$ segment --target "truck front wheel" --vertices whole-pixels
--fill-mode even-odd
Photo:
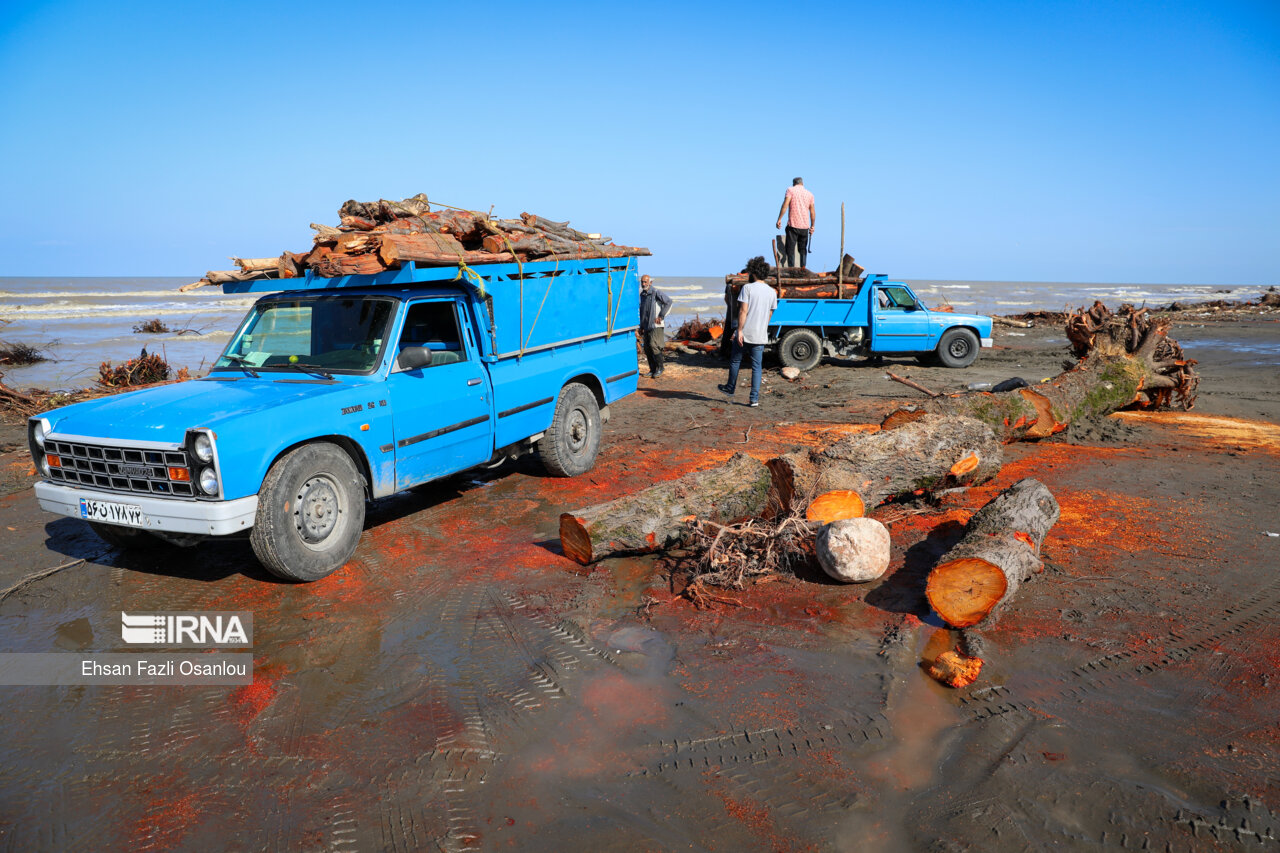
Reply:
[[[779,359],[784,367],[793,367],[803,371],[810,370],[818,365],[822,357],[822,344],[817,334],[810,329],[797,328],[787,331],[780,340],[778,349]]]
[[[255,554],[267,570],[281,578],[294,581],[313,581],[324,577],[344,565],[354,552],[361,536],[365,514],[364,492],[360,475],[350,457],[338,447],[329,443],[314,443],[296,448],[277,460],[264,478],[250,541]]]
[[[974,333],[966,329],[951,329],[944,333],[938,345],[937,352],[938,358],[945,367],[952,368],[966,368],[976,360],[979,349],[979,341]]]
[[[602,424],[598,403],[590,389],[579,383],[570,383],[561,389],[551,425],[536,446],[544,466],[551,475],[566,477],[578,476],[592,468],[599,448]]]

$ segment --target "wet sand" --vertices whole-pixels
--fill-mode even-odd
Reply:
[[[342,572],[313,585],[280,585],[258,568],[245,541],[127,556],[105,546],[80,522],[40,513],[28,488],[0,500],[5,539],[0,588],[33,571],[83,557],[88,562],[38,581],[0,603],[4,651],[119,650],[119,610],[253,610],[256,682],[247,688],[0,688],[7,735],[0,753],[0,838],[7,849],[257,849],[786,850],[1267,849],[1280,843],[1280,540],[1263,534],[1280,529],[1280,374],[1273,362],[1280,322],[1251,319],[1177,325],[1172,334],[1201,365],[1200,403],[1192,413],[1126,414],[1035,444],[1010,445],[998,479],[931,505],[877,511],[890,521],[894,560],[880,582],[845,587],[812,570],[731,594],[742,603],[699,612],[669,589],[670,561],[649,554],[580,567],[559,554],[557,515],[708,465],[741,449],[764,458],[792,445],[821,443],[870,425],[916,392],[884,379],[884,367],[828,362],[792,384],[771,370],[759,410],[716,393],[724,368],[708,356],[681,356],[614,409],[596,469],[577,480],[547,479],[532,460],[445,481],[374,505],[358,555]],[[976,685],[958,692],[934,684],[920,661],[957,641],[927,610],[923,579],[975,508],[1025,475],[1045,481],[1063,510],[1043,547],[1046,567],[985,637],[987,662]],[[1058,373],[1067,351],[1058,329],[998,330],[997,344],[966,371],[886,364],[941,392],[1018,375],[1032,382]],[[20,486],[23,449],[2,458]]]

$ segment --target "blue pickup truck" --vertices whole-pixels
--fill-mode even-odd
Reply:
[[[929,310],[905,283],[877,274],[840,289],[853,292],[844,298],[823,298],[811,295],[833,286],[829,283],[816,284],[817,279],[801,279],[792,284],[768,282],[780,291],[780,300],[770,322],[770,341],[783,365],[809,371],[824,357],[871,357],[889,355],[910,355],[925,363],[937,363],[950,368],[964,368],[975,362],[980,348],[992,346],[992,321],[991,317]],[[730,287],[739,287],[745,277],[739,273],[725,278]]]
[[[265,295],[255,303],[206,377],[68,406],[31,418],[28,444],[43,479],[34,487],[42,509],[86,520],[104,540],[119,547],[142,547],[159,541],[190,546],[205,537],[248,533],[254,552],[269,572],[292,581],[316,580],[342,566],[357,549],[367,502],[463,470],[536,451],[550,474],[573,477],[592,468],[611,403],[635,391],[637,384],[638,277],[635,257],[446,267],[408,266],[372,275],[298,278],[293,290]],[[226,285],[227,292],[252,292],[281,284],[271,281]]]

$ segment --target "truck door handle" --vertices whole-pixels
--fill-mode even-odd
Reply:
[[[482,378],[475,378],[468,380],[467,385],[474,386],[478,385],[482,383]]]

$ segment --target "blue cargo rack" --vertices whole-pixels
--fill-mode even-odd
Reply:
[[[475,291],[488,307],[490,358],[518,357],[547,348],[634,331],[638,326],[639,289],[638,266],[634,256],[615,258],[516,262],[459,267],[407,262],[399,269],[364,275],[322,277],[309,270],[301,277],[289,279],[263,279],[222,284],[224,294],[264,293],[359,288],[393,288],[406,285],[461,284]]]

